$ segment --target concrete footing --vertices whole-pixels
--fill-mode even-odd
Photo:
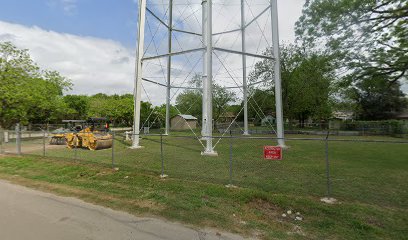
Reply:
[[[321,198],[320,201],[328,204],[333,204],[337,203],[337,200],[335,198],[325,197],[323,198]]]
[[[218,156],[218,153],[214,151],[210,152],[201,152],[201,155],[204,156],[210,156],[214,157]]]
[[[142,149],[145,147],[143,146],[131,146],[127,148],[132,149],[136,150],[138,149]]]

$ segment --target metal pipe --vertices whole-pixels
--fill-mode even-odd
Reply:
[[[140,119],[141,97],[142,70],[142,60],[144,52],[144,38],[145,40],[144,32],[145,28],[146,6],[146,0],[139,0],[139,19],[138,38],[135,71],[134,97],[134,116],[133,133],[133,137],[132,148],[140,148],[139,139],[140,129]]]
[[[170,131],[170,104],[171,84],[171,70],[172,56],[170,55],[168,56],[167,73],[167,78],[166,99],[166,105],[165,134],[168,135]],[[173,0],[169,0],[169,14],[168,31],[169,29],[168,36],[168,53],[171,54],[172,50],[172,35],[173,15]]]
[[[234,184],[232,183],[233,165],[232,166],[233,162],[233,143],[232,132],[230,129],[230,138],[229,155],[229,183],[230,185]]]
[[[243,27],[246,28],[252,24],[254,22],[266,12],[272,7],[270,6],[269,6],[265,9],[255,17],[249,22]]]
[[[164,171],[164,161],[163,146],[163,136],[164,135],[160,134],[160,148],[161,164],[161,176],[163,177],[165,176]]]
[[[327,132],[327,135],[325,141],[325,154],[326,166],[326,170],[327,188],[327,197],[331,198],[331,187],[330,170],[329,153],[329,144],[328,140],[329,136],[329,132]]]
[[[184,33],[193,35],[202,36],[202,34],[189,31],[179,29],[173,28],[172,30],[176,32]]]
[[[77,160],[77,143],[75,143],[74,154],[74,160]]]
[[[278,15],[277,0],[270,0],[271,10],[272,30],[273,50],[273,54],[275,58],[274,68],[275,92],[276,111],[277,131],[278,143],[280,147],[285,147],[284,134],[283,119],[282,98],[281,75],[280,60],[279,37]]]
[[[249,135],[248,126],[248,91],[247,84],[246,59],[246,55],[244,54],[242,56],[242,67],[243,73],[242,71],[243,77],[243,92],[244,112],[244,131],[243,135]],[[242,45],[242,53],[246,53],[246,39],[245,18],[245,4],[244,0],[241,0],[241,25]]]
[[[168,28],[170,28],[168,27],[172,25],[168,25],[161,19],[152,11],[148,8],[146,6],[146,10],[155,18],[163,25]]]
[[[160,83],[153,80],[148,79],[146,78],[142,78],[143,81],[149,82],[163,87],[167,87],[167,84]]]
[[[111,132],[112,134],[112,147],[111,145],[112,150],[111,155],[112,165],[112,169],[116,168],[115,167],[115,132]]]
[[[171,56],[179,55],[193,52],[205,50],[205,48],[195,48],[197,49],[192,49],[176,52],[169,53],[158,55],[147,57],[141,57],[142,61],[153,60],[153,59],[162,58],[166,57]]]
[[[4,132],[2,128],[0,126],[0,154],[3,154],[4,152],[4,146],[3,146],[5,141],[4,140]]]
[[[16,136],[16,151],[18,155],[21,155],[21,127],[20,123],[17,123],[15,128]]]
[[[203,88],[203,109],[205,109],[205,114],[203,124],[204,129],[205,127],[205,132],[206,146],[203,155],[216,155],[213,149],[212,140],[212,124],[213,126],[212,117],[212,55],[213,46],[212,37],[212,0],[203,0],[202,5],[204,6],[203,11],[203,25],[205,28],[203,38],[206,45],[206,52],[204,61],[204,65]]]
[[[225,34],[236,32],[241,31],[241,28],[237,28],[239,29],[235,29],[221,32],[211,34],[214,36]]]
[[[202,90],[202,88],[194,87],[186,87],[176,86],[172,86],[170,87],[176,89],[180,89],[195,90]]]
[[[45,141],[46,137],[45,130],[43,130],[43,155],[45,158],[46,154],[46,139]]]
[[[206,86],[207,82],[206,78],[207,78],[206,72],[207,74],[207,63],[205,59],[206,53],[204,53],[203,65],[202,76],[202,89],[203,87],[202,94],[202,126],[201,133],[202,137],[207,135],[206,131],[206,127],[205,123],[207,116],[206,112],[207,110],[206,104],[207,100],[207,96],[205,91],[203,90],[207,88]],[[207,4],[206,0],[203,0],[202,3],[202,45],[204,50],[206,50],[207,42],[206,33],[207,35],[207,29],[206,25],[207,17]]]
[[[226,52],[235,54],[244,55],[252,57],[262,58],[265,59],[269,59],[274,60],[274,57],[267,56],[263,55],[256,54],[245,52],[245,53],[240,51],[230,50],[232,49],[227,49],[216,47],[214,47],[213,50]]]

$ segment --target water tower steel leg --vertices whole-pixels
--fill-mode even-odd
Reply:
[[[207,63],[204,56],[203,62],[202,83],[202,126],[201,135],[203,136],[207,136],[207,132],[205,123],[207,118],[207,105],[206,107],[207,99],[207,95],[206,91],[203,90],[208,88],[207,87]],[[206,24],[207,18],[207,2],[208,1],[204,0],[202,2],[202,42],[203,48],[207,48],[207,40],[206,36],[207,32],[207,28]]]
[[[282,98],[281,79],[280,59],[279,40],[278,12],[277,5],[277,0],[270,0],[271,8],[272,33],[273,49],[273,54],[275,58],[274,70],[275,90],[276,112],[277,133],[278,141],[279,146],[285,147],[284,135],[283,120]]]
[[[165,134],[168,135],[170,131],[170,104],[171,84],[171,64],[172,59],[171,55],[168,56],[167,73],[167,79],[166,100],[166,109],[165,130]],[[170,54],[172,51],[172,34],[173,14],[173,0],[169,0],[169,19],[168,24],[169,28],[168,45],[168,53]]]
[[[212,127],[213,124],[212,119],[212,71],[212,52],[213,48],[212,39],[212,0],[202,0],[203,10],[203,21],[204,19],[203,27],[205,27],[203,38],[206,45],[206,52],[204,62],[204,67],[203,71],[205,76],[203,76],[203,105],[205,106],[206,114],[205,121],[203,125],[205,124],[205,128],[206,146],[203,155],[217,155],[213,150]]]
[[[244,131],[243,135],[249,135],[248,128],[248,94],[247,81],[247,77],[246,66],[247,68],[246,61],[246,56],[244,53],[242,56],[243,83],[243,87],[244,117]],[[242,48],[242,52],[245,53],[246,51],[246,40],[245,13],[245,5],[244,1],[246,0],[241,0],[241,20]]]
[[[134,98],[134,116],[133,133],[133,137],[132,148],[140,148],[139,140],[140,128],[140,117],[141,97],[141,93],[142,71],[142,59],[144,52],[144,38],[145,40],[144,31],[145,27],[146,7],[146,0],[139,0],[139,19],[138,38],[136,62],[135,73]]]

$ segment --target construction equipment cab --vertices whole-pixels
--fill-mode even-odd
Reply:
[[[87,123],[87,125],[93,133],[94,130],[95,131],[105,132],[109,132],[110,122],[107,118],[103,118],[91,117],[93,118],[89,118],[86,123]]]

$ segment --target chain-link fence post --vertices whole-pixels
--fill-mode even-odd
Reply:
[[[232,130],[230,130],[229,145],[229,184],[225,186],[228,188],[236,187],[233,184],[233,143]]]
[[[164,134],[160,133],[160,146],[161,162],[161,173],[160,177],[163,178],[165,178],[169,175],[164,174],[164,159],[163,144],[163,135]]]
[[[74,149],[74,160],[77,160],[77,143],[73,143],[75,144]]]
[[[15,128],[16,142],[16,150],[18,155],[21,155],[21,128],[20,123],[17,123]]]
[[[43,131],[43,157],[47,156],[46,155],[46,134],[44,129]]]
[[[331,196],[331,187],[330,170],[329,152],[329,140],[328,142],[329,135],[329,131],[327,131],[327,134],[325,140],[325,151],[326,169],[326,173],[327,191],[327,197],[330,198]]]
[[[112,169],[116,168],[115,167],[115,132],[112,131]]]
[[[3,154],[4,152],[4,141],[5,143],[4,139],[4,136],[5,134],[2,128],[0,128],[0,154]]]
[[[233,185],[232,180],[233,168],[232,163],[233,165],[233,143],[232,132],[230,131],[229,152],[229,184],[232,186]]]

